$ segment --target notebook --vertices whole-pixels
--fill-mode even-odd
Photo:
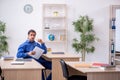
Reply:
[[[18,58],[14,61],[32,61],[32,58],[28,58],[24,59],[22,58]]]
[[[39,59],[42,54],[43,54],[44,50],[36,46],[33,50],[33,51],[37,52],[33,55],[30,55],[36,59]]]

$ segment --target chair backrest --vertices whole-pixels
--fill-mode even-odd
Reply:
[[[66,64],[64,60],[61,59],[60,62],[62,69],[63,75],[67,80],[69,76],[69,74],[68,69]]]
[[[0,66],[0,80],[4,80],[4,77],[2,75],[2,70]]]
[[[1,67],[0,68],[0,77],[2,73]]]

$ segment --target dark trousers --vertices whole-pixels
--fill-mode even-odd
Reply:
[[[41,57],[37,60],[35,60],[44,66],[45,68],[46,69],[52,70],[50,69],[52,69],[52,65],[51,61],[48,61]],[[52,80],[52,73],[50,73],[47,78],[46,80]],[[45,80],[44,76],[44,72],[42,70],[42,80]]]

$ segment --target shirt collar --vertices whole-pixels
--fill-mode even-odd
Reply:
[[[28,39],[25,41],[29,43],[34,43],[35,41],[32,42]]]

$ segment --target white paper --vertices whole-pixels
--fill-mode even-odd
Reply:
[[[34,52],[35,50],[35,54],[30,56],[34,57],[35,59],[39,59],[42,54],[43,54],[44,50],[36,46],[33,50]]]
[[[23,65],[25,63],[22,61],[13,61],[12,60],[11,65]]]

